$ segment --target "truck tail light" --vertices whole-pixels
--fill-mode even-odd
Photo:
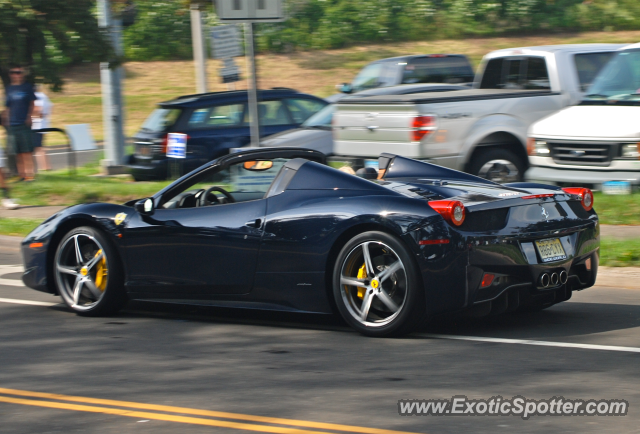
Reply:
[[[160,146],[161,154],[166,154],[167,150],[168,142],[168,134],[165,134],[163,138]]]
[[[413,130],[411,134],[412,141],[418,142],[422,140],[426,136],[430,134],[437,129],[436,124],[436,116],[430,115],[424,115],[422,116],[416,116],[413,120],[412,126]]]
[[[466,213],[464,205],[459,201],[440,200],[436,201],[432,201],[428,202],[429,206],[441,215],[448,222],[456,226],[461,226],[465,219]]]
[[[563,191],[569,194],[579,196],[580,200],[583,207],[586,211],[590,211],[593,207],[594,200],[592,191],[588,188],[570,187],[567,188],[562,188]]]

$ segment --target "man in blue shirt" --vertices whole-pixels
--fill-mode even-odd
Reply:
[[[5,104],[7,108],[4,113],[3,120],[8,132],[8,144],[7,149],[9,153],[12,149],[15,152],[19,175],[23,179],[29,181],[33,180],[34,175],[33,152],[33,136],[31,130],[31,117],[34,107],[34,102],[36,99],[32,84],[25,82],[25,71],[23,67],[19,66],[14,66],[10,68],[10,75],[11,85],[6,88],[6,100]]]

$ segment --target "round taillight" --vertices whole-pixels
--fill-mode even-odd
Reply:
[[[440,201],[432,201],[428,202],[429,206],[441,215],[442,215],[445,220],[452,224],[456,226],[461,226],[465,219],[466,213],[464,205],[459,201],[438,200]]]
[[[566,188],[561,189],[567,193],[573,195],[577,195],[579,198],[583,207],[586,211],[590,211],[593,207],[594,199],[593,194],[591,190],[587,188],[571,187]]]

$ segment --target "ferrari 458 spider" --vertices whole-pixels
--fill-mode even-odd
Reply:
[[[324,155],[315,151],[290,148],[262,148],[230,154],[202,166],[150,197],[122,205],[99,203],[72,206],[49,218],[23,240],[22,249],[25,265],[23,280],[28,287],[60,296],[71,309],[82,315],[106,315],[119,310],[129,299],[330,314],[337,311],[356,331],[373,336],[390,336],[408,332],[427,319],[455,311],[467,311],[477,316],[522,310],[539,310],[569,299],[573,292],[595,284],[599,257],[599,227],[591,190],[525,183],[502,185],[435,165],[388,154],[379,156],[379,169],[362,169],[357,172],[326,166]]]

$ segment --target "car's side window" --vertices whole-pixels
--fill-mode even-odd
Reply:
[[[192,112],[188,121],[188,127],[195,129],[199,129],[221,127],[240,126],[242,122],[245,109],[245,104],[228,104],[224,105],[218,105],[210,107],[196,109]]]
[[[289,98],[284,100],[296,124],[300,124],[324,107],[326,104],[316,100],[300,98]]]
[[[222,169],[218,168],[206,170],[182,185],[174,191],[168,192],[167,196],[163,197],[161,208],[168,209],[194,208],[229,204],[254,200],[262,199],[280,170],[289,159],[285,158],[278,158],[269,160],[259,159],[232,164]]]
[[[294,123],[291,119],[288,111],[282,100],[273,100],[271,101],[262,101],[258,103],[258,111],[260,123],[261,126],[269,126],[290,125]],[[249,126],[250,117],[248,111],[244,118],[244,124]]]

